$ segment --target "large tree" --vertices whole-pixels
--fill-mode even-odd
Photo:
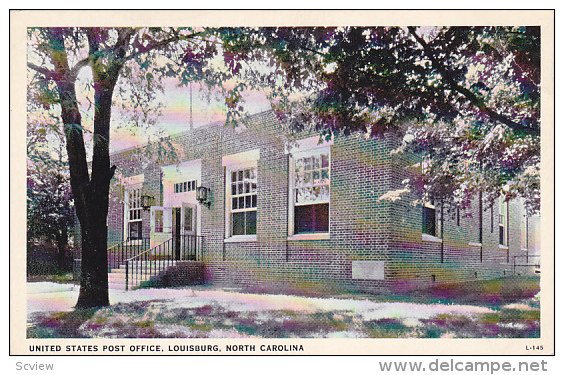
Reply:
[[[397,152],[415,152],[425,161],[419,177],[405,181],[406,188],[401,191],[416,191],[419,196],[432,196],[449,202],[451,206],[466,208],[475,196],[482,194],[491,205],[501,194],[507,199],[524,196],[529,214],[538,212],[540,205],[540,27],[339,27],[283,28],[220,29],[219,33],[229,49],[233,46],[235,59],[246,60],[252,54],[267,60],[271,68],[268,74],[257,74],[252,68],[250,77],[272,85],[271,97],[281,119],[298,129],[308,125],[326,136],[337,133],[362,132],[374,138],[386,132],[397,132],[404,140]]]
[[[180,28],[44,28],[29,30],[30,100],[58,112],[64,130],[72,190],[82,233],[82,278],[78,307],[108,305],[107,278],[107,217],[109,185],[115,170],[109,159],[110,125],[115,94],[129,97],[134,107],[127,110],[145,117],[164,76],[177,77],[181,85],[197,79],[224,96],[227,110],[227,122],[234,124],[245,112],[242,102],[245,90],[262,89],[267,93],[280,119],[292,129],[315,128],[324,136],[362,132],[373,138],[390,131],[402,133],[404,142],[398,151],[410,150],[421,154],[427,161],[420,181],[406,181],[407,187],[420,193],[449,198],[459,206],[466,206],[476,191],[484,191],[489,198],[503,193],[508,197],[519,195],[527,198],[531,212],[538,208],[540,109],[540,31],[534,27],[439,27],[435,28],[397,27],[319,27],[315,28],[226,28],[204,29]],[[93,105],[92,156],[89,169],[81,112],[75,86],[82,69],[89,69],[92,75]]]
[[[68,167],[66,160],[66,155],[63,151],[62,134],[58,125],[53,119],[39,115],[31,105],[28,109],[27,154],[27,238],[28,244],[36,242],[42,243],[53,242],[57,249],[57,261],[59,270],[64,270],[66,266],[66,257],[69,234],[74,224],[74,214]]]

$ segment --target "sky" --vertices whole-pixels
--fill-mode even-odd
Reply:
[[[190,96],[188,87],[179,87],[176,79],[168,78],[163,82],[164,92],[157,97],[163,104],[161,115],[157,118],[154,126],[133,126],[124,116],[128,109],[127,102],[125,109],[115,103],[112,112],[110,151],[113,152],[145,144],[148,137],[154,138],[166,135],[173,135],[189,129],[190,125]],[[222,99],[213,95],[209,96],[201,89],[200,85],[194,83],[192,89],[192,112],[193,124],[194,128],[214,123],[224,123],[226,118],[226,109]],[[93,101],[93,94],[83,87],[90,78],[87,68],[79,78],[77,94],[81,103],[81,109],[83,113],[84,126],[87,128],[92,126],[92,108],[88,101]],[[245,93],[245,110],[250,114],[256,113],[270,109],[270,104],[264,93],[254,91]],[[86,142],[90,143],[90,136],[85,134]]]

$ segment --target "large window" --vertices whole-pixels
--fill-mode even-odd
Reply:
[[[433,199],[428,202],[424,203],[422,210],[422,233],[432,236],[437,237],[437,231],[436,208]]]
[[[126,190],[126,210],[125,215],[126,219],[125,222],[126,228],[127,240],[135,240],[142,239],[142,218],[141,195],[141,188],[130,188]]]
[[[250,167],[236,167],[227,169],[228,179],[228,198],[230,229],[230,236],[252,235],[256,235],[257,221],[257,175],[256,166]]]
[[[508,207],[507,202],[504,197],[500,197],[499,204],[499,244],[502,245],[507,246],[508,242]]]
[[[291,183],[291,194],[293,210],[293,234],[329,233],[329,225],[330,187],[330,147],[324,147],[299,153],[294,155],[290,173]]]

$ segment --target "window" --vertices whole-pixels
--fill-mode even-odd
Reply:
[[[189,206],[184,206],[184,232],[186,233],[193,232],[194,230],[194,208]]]
[[[508,218],[507,216],[508,212],[508,208],[507,201],[502,197],[500,197],[499,206],[499,244],[502,245],[507,246],[508,240]]]
[[[292,207],[291,207],[293,219],[293,229],[290,234],[329,233],[329,225],[330,187],[330,147],[324,147],[295,154],[291,166],[290,180],[291,186],[290,190]]]
[[[197,184],[196,180],[192,180],[190,181],[180,182],[174,184],[174,192],[176,193],[180,193],[194,191],[196,190],[196,184]]]
[[[256,235],[257,213],[257,176],[256,167],[247,167],[238,169],[230,169],[227,171],[228,175],[228,203],[230,210],[229,216],[230,226],[230,236],[249,235]]]
[[[432,236],[437,237],[436,213],[436,208],[433,199],[428,202],[424,203],[422,210],[422,233]]]
[[[164,229],[164,223],[163,210],[155,210],[155,218],[154,231],[157,233],[162,233]]]
[[[135,240],[142,239],[142,218],[141,195],[141,188],[131,188],[126,191],[126,228],[127,240]]]

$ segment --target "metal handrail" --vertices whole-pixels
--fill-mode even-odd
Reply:
[[[526,254],[524,255],[514,255],[513,258],[513,271],[514,275],[516,273],[516,269],[518,266],[521,267],[531,267],[540,268],[540,255],[536,254]],[[524,258],[526,259],[525,264],[518,264],[517,262],[517,258]],[[535,263],[529,263],[529,258],[538,258],[538,261]]]
[[[150,248],[150,239],[146,238],[138,239],[133,239],[127,238],[127,239],[108,248],[108,265],[109,271],[118,268],[125,263],[125,260],[130,257],[138,254]]]
[[[192,260],[197,261],[203,259],[203,237],[194,235],[182,235],[176,238],[171,238],[151,248],[133,256],[125,260],[125,290],[129,290],[129,286],[138,285],[144,281],[144,276],[155,277],[176,261],[183,260]],[[144,263],[151,262],[146,264],[144,270]]]

